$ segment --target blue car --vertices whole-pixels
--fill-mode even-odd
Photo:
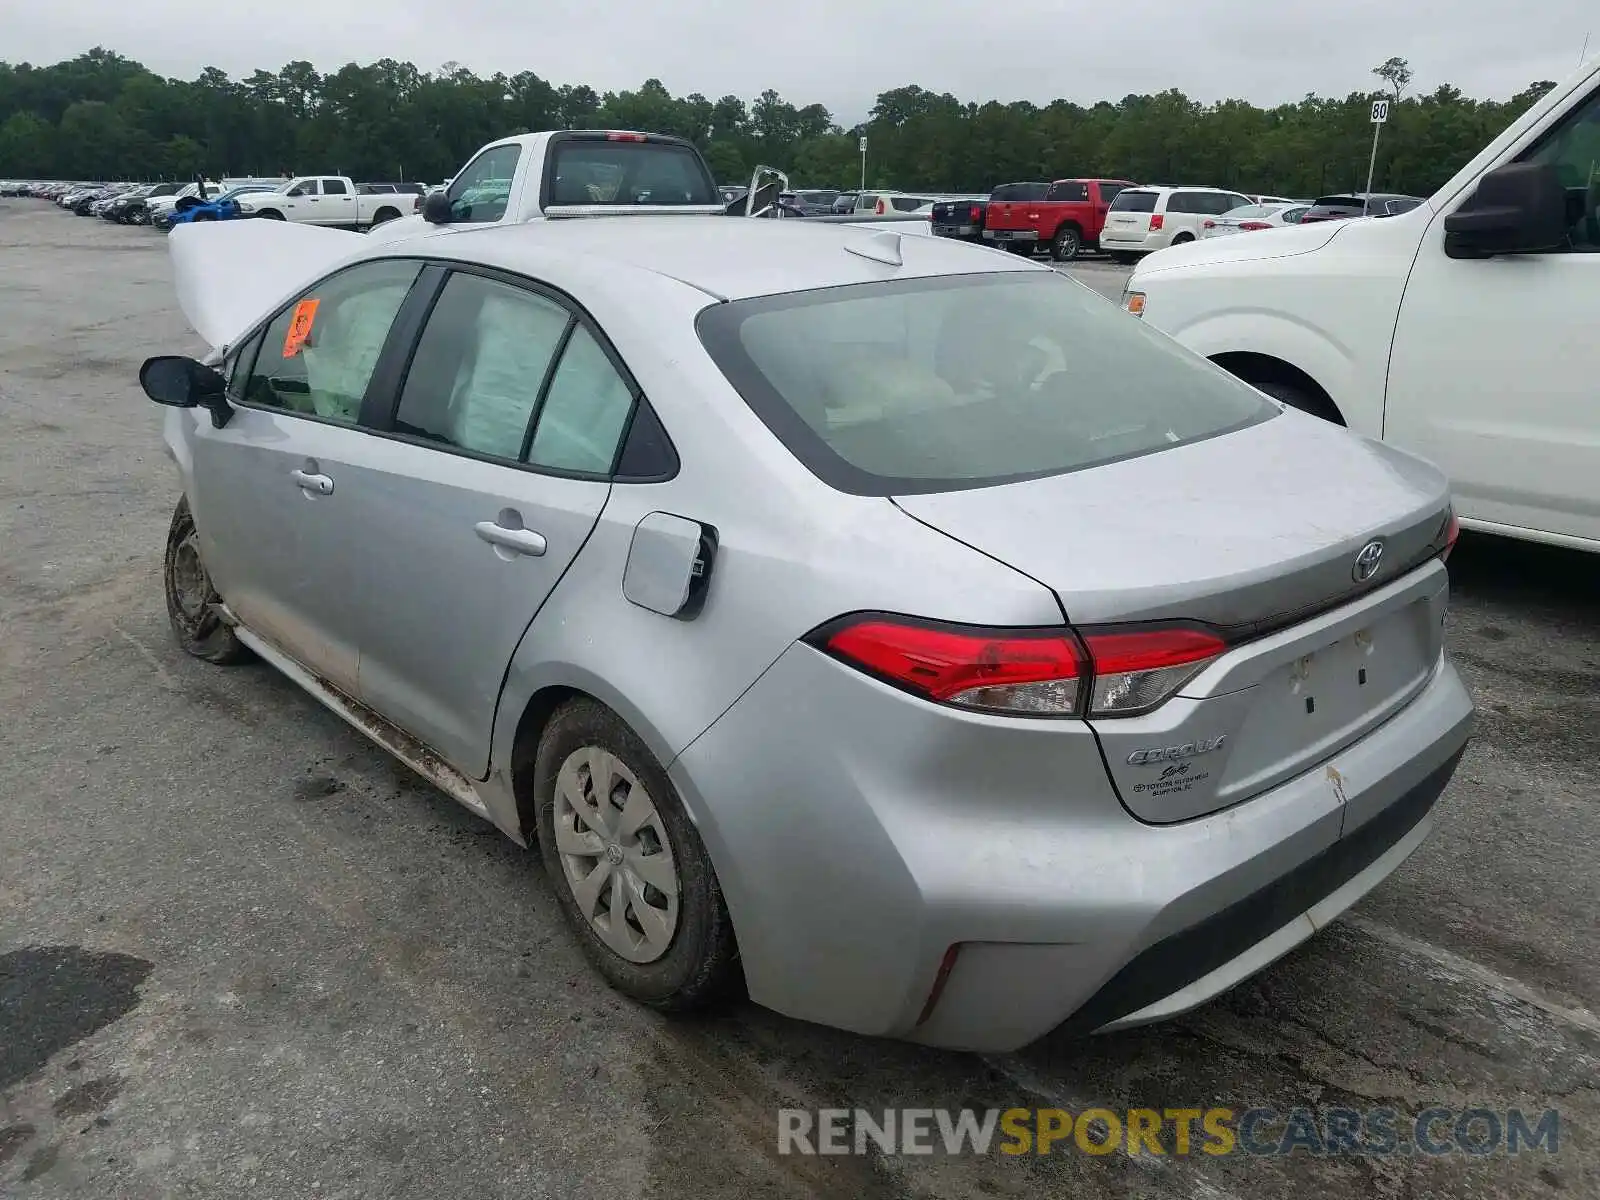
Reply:
[[[236,198],[242,194],[273,191],[269,185],[252,184],[239,186],[204,202],[193,196],[180,201],[165,223],[169,226],[187,222],[237,219],[241,215]]]

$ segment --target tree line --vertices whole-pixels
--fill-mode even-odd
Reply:
[[[1364,186],[1371,138],[1369,90],[1264,108],[1236,98],[1205,105],[1175,89],[1092,104],[966,101],[911,85],[882,92],[864,123],[844,129],[820,103],[797,106],[770,89],[751,102],[736,96],[673,95],[655,78],[635,90],[600,93],[585,85],[556,85],[530,71],[482,77],[452,62],[431,73],[388,58],[323,74],[303,60],[237,80],[211,67],[192,80],[167,79],[114,52],[99,48],[52,66],[0,63],[0,178],[145,179],[336,172],[366,179],[437,181],[454,173],[477,146],[507,134],[551,128],[615,127],[679,135],[699,144],[721,183],[747,179],[758,162],[785,168],[797,186],[854,187],[861,181],[860,136],[868,138],[868,186],[981,193],[1000,182],[1082,175],[1219,186],[1305,197]],[[1447,83],[1424,95],[1406,96],[1412,74],[1404,59],[1392,58],[1372,71],[1392,110],[1379,147],[1376,181],[1380,189],[1427,195],[1555,84],[1540,80],[1507,100],[1474,100]]]

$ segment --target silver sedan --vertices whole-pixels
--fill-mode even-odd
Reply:
[[[171,239],[181,302],[214,354],[150,359],[141,372],[182,483],[164,563],[170,623],[189,652],[218,664],[261,658],[519,843],[537,845],[576,937],[614,987],[662,1010],[689,1010],[736,991],[797,1018],[939,1045],[1007,1051],[1062,1025],[1087,1032],[1156,1020],[1192,1008],[1264,967],[1373,888],[1422,842],[1469,735],[1473,705],[1441,647],[1454,521],[1445,480],[1427,463],[1281,406],[1044,266],[963,243],[843,225],[669,216],[547,222],[386,242],[256,221],[176,229]]]

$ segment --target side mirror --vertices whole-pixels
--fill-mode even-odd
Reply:
[[[428,194],[422,201],[421,212],[425,221],[432,224],[447,224],[452,221],[453,211],[452,204],[447,192],[439,191]]]
[[[214,425],[219,428],[225,425],[233,412],[226,398],[227,381],[221,372],[185,356],[158,356],[146,360],[140,370],[140,382],[147,396],[156,403],[177,408],[206,407],[211,413]]]
[[[1555,164],[1512,163],[1484,174],[1474,194],[1455,212],[1444,218],[1444,252],[1454,259],[1477,259],[1501,254],[1534,253],[1558,249],[1567,243],[1569,225],[1567,195]]]

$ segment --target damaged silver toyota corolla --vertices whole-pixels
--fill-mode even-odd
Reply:
[[[1380,882],[1422,842],[1469,735],[1473,705],[1441,647],[1454,523],[1445,479],[1428,464],[1277,404],[1047,268],[979,247],[847,226],[621,215],[383,242],[264,222],[178,229],[171,240],[184,310],[216,352],[205,362],[152,358],[142,372],[182,479],[164,576],[173,627],[189,652],[220,663],[258,655],[519,843],[537,843],[574,935],[613,986],[662,1010],[702,1005],[742,982],[757,1002],[805,1020],[947,1046],[1007,1051],[1062,1025],[1085,1032],[1155,1020],[1195,1006],[1272,962]]]

